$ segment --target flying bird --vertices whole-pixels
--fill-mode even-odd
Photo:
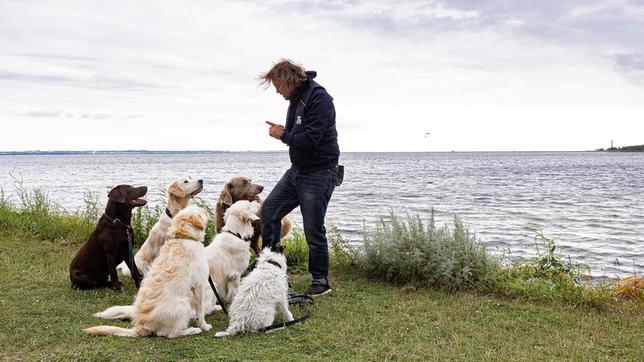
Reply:
[[[426,132],[425,134],[425,138],[428,138],[430,134],[430,132]]]

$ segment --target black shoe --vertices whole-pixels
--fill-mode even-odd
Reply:
[[[310,296],[316,296],[323,295],[328,293],[332,290],[329,285],[325,285],[314,283],[307,290],[304,294]]]

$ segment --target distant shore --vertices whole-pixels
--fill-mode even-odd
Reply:
[[[232,151],[210,150],[129,150],[108,150],[94,151],[90,150],[70,151],[59,150],[49,151],[31,150],[33,151],[0,151],[0,155],[90,155],[95,154],[99,155],[120,154],[221,154],[244,153],[264,153],[287,152],[285,151]]]
[[[621,152],[644,152],[644,145],[633,145],[635,146],[616,147],[612,147],[605,149],[601,148],[596,150],[597,151],[605,151],[616,152],[614,151]]]
[[[23,156],[70,155],[124,155],[177,154],[223,154],[264,153],[268,154],[277,153],[286,153],[289,151],[283,150],[254,150],[234,151],[212,150],[95,150],[55,150],[49,151],[31,150],[25,151],[0,151],[0,156]],[[366,154],[381,153],[385,154],[390,153],[394,154],[403,153],[415,154],[418,153],[437,153],[441,154],[446,153],[562,153],[580,153],[605,152],[609,151],[614,152],[644,152],[644,145],[628,147],[588,150],[579,150],[573,151],[569,150],[563,151],[559,150],[542,151],[544,150],[534,151],[470,151],[472,150],[464,151],[346,151],[342,153],[362,153]]]

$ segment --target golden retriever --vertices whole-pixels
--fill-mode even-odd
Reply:
[[[210,275],[217,288],[220,297],[227,302],[231,302],[237,292],[242,274],[248,267],[250,258],[249,242],[254,232],[252,222],[260,218],[255,214],[260,205],[255,201],[239,200],[227,209],[224,216],[225,224],[221,231],[205,249]],[[214,293],[211,292],[207,303],[207,313],[215,308]]]
[[[132,323],[134,328],[123,328],[112,326],[99,326],[83,329],[87,333],[95,335],[112,335],[130,337],[139,337],[153,334],[169,338],[198,334],[211,329],[211,325],[205,322],[204,299],[208,282],[208,266],[203,243],[208,216],[205,210],[195,206],[191,206],[178,213],[174,218],[169,233],[172,238],[164,243],[157,258],[153,262],[147,277],[143,279],[141,287],[134,303],[135,313]],[[189,322],[195,316],[197,320],[197,327],[189,327]]]
[[[188,206],[189,201],[203,190],[203,179],[191,181],[186,179],[181,179],[172,182],[167,188],[167,203],[165,211],[161,215],[150,231],[147,238],[135,255],[134,260],[138,270],[145,277],[149,270],[151,263],[157,256],[162,246],[169,237],[168,232],[172,221],[172,217]],[[119,266],[123,275],[130,275],[130,271],[123,262]]]

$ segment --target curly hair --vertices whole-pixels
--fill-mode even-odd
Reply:
[[[271,84],[276,85],[274,84],[294,85],[298,87],[308,79],[305,73],[305,68],[300,64],[294,62],[289,59],[284,58],[273,64],[273,65],[269,71],[259,75],[260,85],[265,85],[265,89]]]

